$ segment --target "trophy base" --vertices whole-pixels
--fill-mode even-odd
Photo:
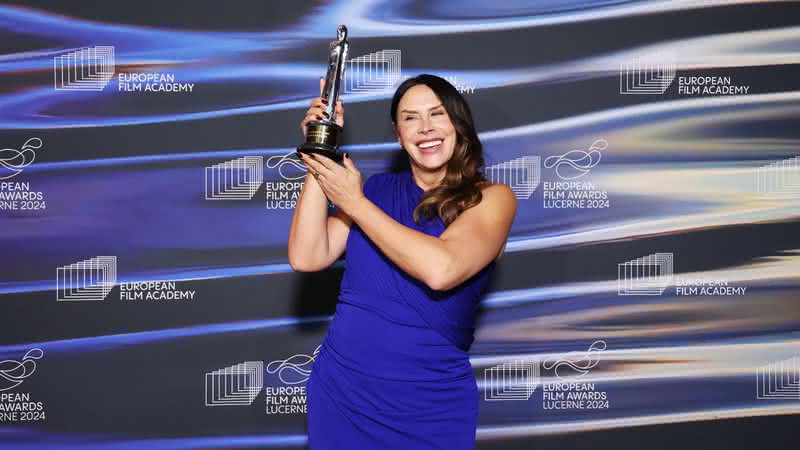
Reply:
[[[310,153],[319,153],[339,163],[343,161],[343,153],[338,150],[342,128],[336,124],[316,121],[312,121],[307,124],[306,142],[301,146],[297,148],[297,152]]]
[[[297,148],[297,151],[304,153],[317,153],[321,154],[338,163],[342,163],[344,154],[337,149],[333,147],[326,146],[318,144],[305,144],[302,146]]]

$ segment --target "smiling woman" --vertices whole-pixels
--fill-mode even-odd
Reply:
[[[299,156],[310,167],[292,222],[289,239],[289,262],[296,271],[324,270],[346,250],[345,271],[336,312],[312,368],[308,384],[308,443],[311,450],[354,448],[474,449],[477,424],[478,392],[468,353],[474,338],[475,312],[508,236],[516,211],[516,200],[509,186],[489,182],[479,170],[483,164],[482,147],[475,131],[469,107],[456,89],[443,78],[422,74],[399,85],[390,112],[397,139],[409,157],[411,171],[373,174],[361,187],[361,174],[347,154],[342,166],[319,154]],[[327,216],[327,198],[339,208],[335,215]],[[315,115],[316,98],[307,116]]]
[[[463,97],[450,83],[440,77],[424,74],[408,80],[399,86],[393,98],[390,114],[394,131],[400,144],[408,153],[412,172],[421,183],[427,193],[415,213],[415,219],[420,213],[429,219],[438,214],[447,226],[462,212],[481,202],[483,190],[492,184],[477,170],[484,165],[482,145],[476,133],[470,109]],[[507,191],[504,195],[508,202],[515,203],[513,193],[505,184],[494,188]]]

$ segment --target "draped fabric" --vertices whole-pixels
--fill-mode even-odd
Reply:
[[[467,352],[473,340],[475,312],[495,265],[494,261],[462,285],[447,291],[435,291],[413,278],[388,259],[354,222],[349,233],[346,246],[345,270],[335,314],[313,366],[307,387],[309,448],[313,450],[332,449],[473,449],[478,411],[478,391]],[[429,235],[439,236],[445,229],[440,219],[414,224],[412,213],[424,191],[414,181],[410,171],[396,173],[382,173],[371,176],[364,185],[365,196],[398,222]]]
[[[410,306],[415,309],[428,324],[464,351],[468,351],[474,339],[474,320],[479,304],[480,297],[486,287],[489,277],[495,268],[496,261],[492,261],[488,266],[457,287],[447,291],[434,291],[402,270],[394,270],[398,291]],[[388,207],[393,211],[392,216],[404,225],[433,236],[440,236],[445,230],[444,224],[438,217],[430,223],[421,217],[419,226],[413,222],[413,212],[424,191],[415,182],[410,172],[404,172],[394,178],[393,201]]]

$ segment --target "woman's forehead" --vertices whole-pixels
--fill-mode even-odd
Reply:
[[[436,106],[441,103],[441,102],[434,92],[427,85],[416,85],[406,91],[399,103],[400,110],[405,109],[423,110],[423,111]]]

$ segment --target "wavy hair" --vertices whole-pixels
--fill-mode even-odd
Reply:
[[[397,109],[402,96],[413,86],[423,84],[429,87],[440,100],[454,126],[456,133],[456,141],[453,155],[446,164],[446,173],[440,185],[425,192],[413,213],[414,222],[419,224],[420,215],[431,221],[437,214],[446,227],[464,211],[480,203],[482,199],[481,188],[492,184],[481,171],[484,165],[483,148],[476,132],[470,108],[463,97],[453,85],[443,78],[429,74],[422,74],[406,80],[397,88],[392,100],[390,112],[392,123],[397,125]]]

